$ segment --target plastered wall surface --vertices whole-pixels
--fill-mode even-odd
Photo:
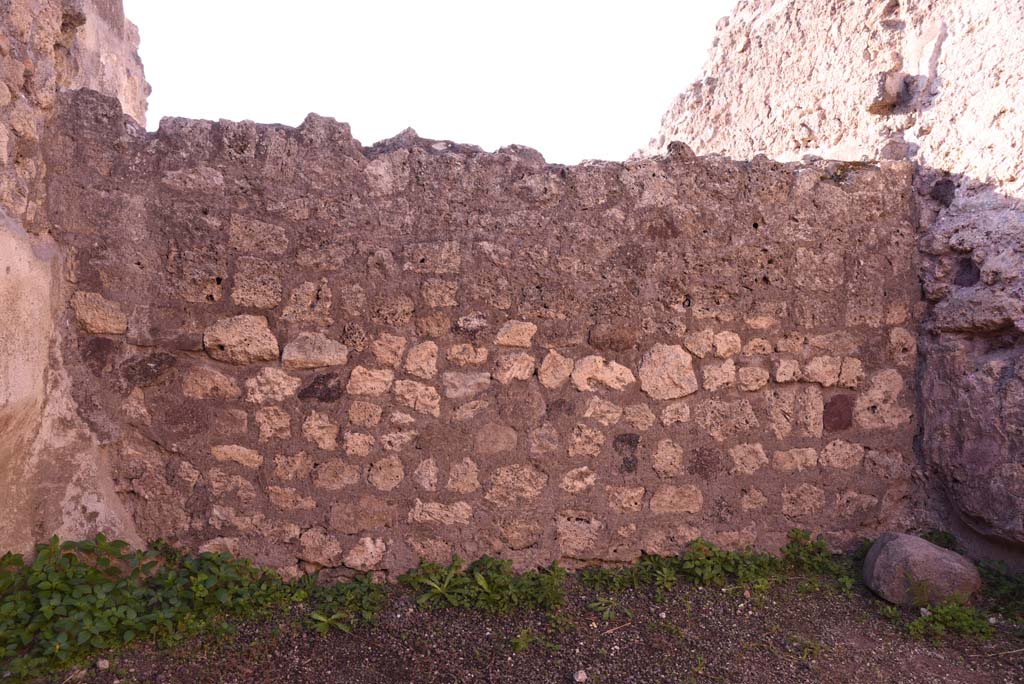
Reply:
[[[46,211],[33,226],[62,246],[68,292],[57,321],[70,395],[109,469],[116,493],[141,538],[165,537],[198,548],[231,550],[292,574],[315,569],[403,571],[422,559],[499,554],[519,565],[629,561],[642,551],[672,553],[700,534],[728,547],[777,548],[794,525],[822,531],[837,545],[910,522],[917,422],[915,321],[920,309],[910,164],[734,162],[677,149],[664,159],[549,167],[535,151],[514,146],[493,153],[404,134],[369,148],[352,139],[347,126],[312,114],[300,128],[168,119],[148,135],[121,114],[117,102],[90,91],[63,94],[45,137]]]

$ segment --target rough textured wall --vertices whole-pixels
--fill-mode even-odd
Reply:
[[[64,308],[63,251],[45,232],[34,228],[45,192],[46,170],[41,151],[43,133],[61,88],[87,86],[121,97],[131,113],[143,117],[147,89],[135,51],[134,27],[125,21],[117,1],[6,0],[0,3],[0,502],[0,549],[30,550],[32,542],[55,532],[76,538],[101,530],[137,541],[128,514],[120,505],[91,432],[79,418],[60,363],[58,331],[52,320]]]
[[[935,486],[932,524],[960,525],[1002,543],[1024,544],[1024,258],[1024,149],[1019,136],[1024,123],[1024,6],[1016,0],[895,0],[791,1],[741,0],[732,16],[722,21],[703,78],[680,96],[663,119],[662,130],[646,152],[665,151],[673,140],[683,141],[699,153],[720,153],[742,158],[761,153],[780,159],[795,159],[807,154],[844,159],[911,159],[917,163],[916,181],[921,219],[922,284],[931,308],[920,331],[921,354],[922,452]]]
[[[839,544],[907,523],[915,414],[913,321],[918,303],[909,165],[743,163],[681,154],[650,161],[548,167],[534,150],[512,147],[494,154],[405,134],[367,149],[351,138],[347,125],[311,115],[300,128],[166,119],[152,136],[124,122],[113,100],[85,91],[65,97],[47,137],[47,229],[67,252],[74,291],[61,322],[76,403],[113,464],[113,476],[141,535],[233,550],[290,573],[316,567],[403,571],[421,558],[499,554],[522,566],[553,561],[626,561],[643,550],[670,553],[700,533],[727,546],[777,547],[793,525],[819,529]]]

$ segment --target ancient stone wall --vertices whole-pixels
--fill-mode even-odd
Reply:
[[[1020,562],[1024,541],[1024,225],[1024,146],[1019,142],[1024,119],[1024,40],[1024,6],[1017,0],[740,0],[733,14],[721,22],[703,77],[673,103],[647,153],[665,152],[674,140],[687,144],[699,154],[722,154],[743,158],[762,153],[777,159],[798,159],[808,154],[841,159],[909,159],[915,161],[923,292],[929,304],[917,342],[921,351],[922,487],[933,497],[920,524],[953,529],[976,555],[1003,555]]]
[[[673,553],[699,534],[730,547],[777,548],[794,525],[822,531],[837,545],[908,523],[916,416],[914,320],[920,314],[910,164],[740,162],[691,156],[682,148],[662,159],[551,167],[533,150],[511,146],[490,155],[472,147],[422,140],[411,131],[367,149],[352,139],[347,126],[312,114],[300,128],[168,119],[154,135],[134,127],[111,98],[81,90],[63,95],[43,141],[48,177],[45,211],[33,227],[61,245],[72,290],[57,322],[75,406],[88,425],[141,538],[164,537],[198,548],[229,549],[290,574],[319,567],[400,572],[425,559],[496,554],[521,565],[633,560],[641,551]]]

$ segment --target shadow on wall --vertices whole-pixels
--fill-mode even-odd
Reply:
[[[926,470],[934,479],[932,491],[938,498],[934,510],[940,521],[959,529],[974,553],[1002,557],[1019,563],[1024,546],[1024,202],[968,177],[919,168],[917,181],[924,231],[920,238],[922,292],[931,309],[923,321],[920,337],[920,385],[922,416],[921,452]]]

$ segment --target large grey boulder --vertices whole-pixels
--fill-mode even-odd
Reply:
[[[902,606],[919,606],[944,602],[953,599],[967,599],[981,588],[981,580],[978,570],[970,561],[959,554],[912,535],[892,533],[885,533],[873,544],[865,560],[862,577],[869,588],[885,600]]]

